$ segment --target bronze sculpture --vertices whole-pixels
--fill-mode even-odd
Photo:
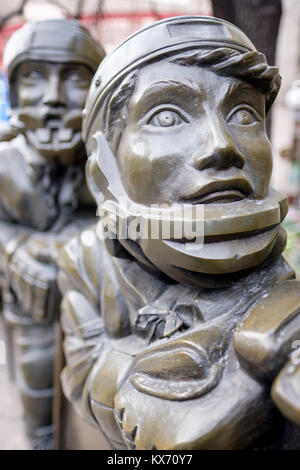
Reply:
[[[67,364],[62,375],[64,392],[81,415],[97,426],[114,448],[147,449],[204,449],[299,448],[299,365],[292,354],[295,342],[300,334],[300,284],[282,255],[286,239],[281,223],[287,212],[287,198],[269,188],[272,166],[272,150],[265,131],[265,117],[281,85],[278,69],[270,66],[245,35],[233,25],[217,18],[189,16],[165,19],[141,30],[126,40],[105,59],[95,74],[84,111],[83,132],[88,154],[87,181],[98,207],[100,223],[84,231],[67,244],[60,259],[59,285],[63,293],[62,314]],[[167,236],[163,234],[166,221],[170,230]]]
[[[71,235],[94,219],[95,206],[84,181],[84,169],[86,154],[81,135],[82,111],[92,76],[105,54],[101,46],[93,39],[88,31],[75,21],[58,19],[27,23],[13,34],[6,45],[4,55],[4,66],[8,76],[12,112],[10,124],[18,136],[9,142],[2,142],[0,146],[0,168],[1,283],[3,315],[11,330],[15,365],[16,382],[21,394],[28,433],[33,442],[33,448],[52,448],[53,355],[54,351],[54,322],[58,316],[60,297],[56,282],[57,272],[57,258],[60,247]]]

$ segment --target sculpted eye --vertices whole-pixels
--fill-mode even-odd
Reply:
[[[70,71],[67,75],[67,79],[68,79],[75,82],[83,80],[85,78],[81,72],[74,70],[74,71]]]
[[[28,80],[38,80],[42,78],[43,78],[43,76],[41,72],[33,69],[34,70],[29,70],[23,74],[23,79]]]
[[[89,86],[89,82],[90,82],[88,75],[88,74],[81,70],[75,69],[68,71],[65,76],[65,80],[69,81],[77,85],[84,86]]]
[[[156,113],[147,123],[148,124],[159,127],[170,127],[177,126],[185,122],[185,123],[189,121],[180,114],[177,111],[169,109],[169,110],[165,109]]]
[[[229,117],[227,122],[230,124],[238,125],[243,126],[248,126],[260,121],[260,120],[255,112],[251,109],[245,107],[234,110]]]

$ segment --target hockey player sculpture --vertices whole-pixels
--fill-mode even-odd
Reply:
[[[12,35],[6,46],[4,54],[4,64],[8,77],[12,113],[10,124],[17,137],[9,142],[1,142],[0,147],[0,250],[3,315],[12,332],[16,380],[23,401],[27,429],[34,448],[51,448],[52,434],[52,420],[54,332],[53,322],[58,316],[60,297],[57,287],[57,256],[60,246],[72,235],[95,217],[95,205],[86,187],[84,169],[86,155],[81,135],[82,110],[93,74],[104,56],[104,50],[91,36],[87,30],[75,21],[58,19],[28,23]]]
[[[59,284],[63,292],[62,315],[67,363],[62,375],[63,389],[80,414],[95,424],[114,448],[161,449],[227,449],[299,447],[299,369],[292,347],[300,336],[300,285],[282,255],[287,238],[281,223],[287,212],[286,197],[269,188],[272,169],[272,150],[265,131],[265,117],[280,87],[278,68],[268,66],[265,58],[238,28],[220,19],[195,16],[167,18],[142,29],[125,41],[102,62],[92,82],[84,113],[83,132],[88,154],[87,180],[98,206],[100,221],[97,226],[84,231],[67,245],[60,260]]]

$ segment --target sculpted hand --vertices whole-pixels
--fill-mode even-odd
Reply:
[[[60,298],[56,282],[57,274],[57,267],[53,264],[51,255],[53,240],[45,237],[32,236],[22,245],[16,249],[11,258],[9,265],[9,274],[10,284],[19,304],[24,312],[32,316],[36,321],[43,322],[48,320],[53,317],[54,313],[58,311],[58,303]]]
[[[245,448],[248,444],[249,434],[246,422],[251,414],[251,404],[261,393],[260,386],[250,379],[240,366],[230,339],[230,330],[226,331],[225,315],[214,322],[201,325],[168,341],[160,341],[136,356],[124,379],[120,381],[114,400],[114,415],[127,446],[132,449],[148,450],[155,449],[224,449]],[[242,393],[237,387],[240,383],[246,384]],[[258,410],[258,414],[264,411]]]
[[[211,362],[206,353],[200,346],[196,347],[186,345],[179,340],[170,345],[160,345],[149,354],[140,354],[133,364],[124,382],[119,388],[115,398],[115,417],[127,446],[132,449],[138,448],[142,450],[159,449],[178,449],[185,440],[190,441],[188,445],[193,446],[195,426],[191,429],[189,422],[187,402],[198,403],[195,398],[199,397],[215,387],[218,381],[220,372],[220,364]]]

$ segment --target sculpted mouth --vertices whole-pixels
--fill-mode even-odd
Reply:
[[[45,128],[46,127],[50,129],[57,129],[61,127],[63,118],[66,112],[64,108],[63,107],[51,108],[53,107],[42,108],[41,114],[43,116]]]
[[[81,130],[82,116],[81,109],[77,109],[66,112],[62,107],[58,109],[47,109],[44,115],[44,125],[36,129],[35,133],[36,137],[40,144],[48,144],[56,142],[60,145],[64,143],[68,143],[72,141],[72,139],[78,139],[81,134]]]
[[[238,201],[242,200],[249,196],[253,190],[251,185],[246,178],[239,178],[238,179],[222,180],[216,180],[194,191],[181,199],[182,202],[193,204],[205,204],[217,202],[222,202],[226,203]]]
[[[241,200],[245,198],[245,194],[240,191],[236,190],[228,190],[224,191],[216,191],[204,196],[197,198],[197,203],[201,204],[205,203],[222,202],[232,202]]]
[[[61,126],[61,122],[62,122],[60,118],[58,117],[53,117],[46,119],[46,127],[50,129],[59,129]]]

